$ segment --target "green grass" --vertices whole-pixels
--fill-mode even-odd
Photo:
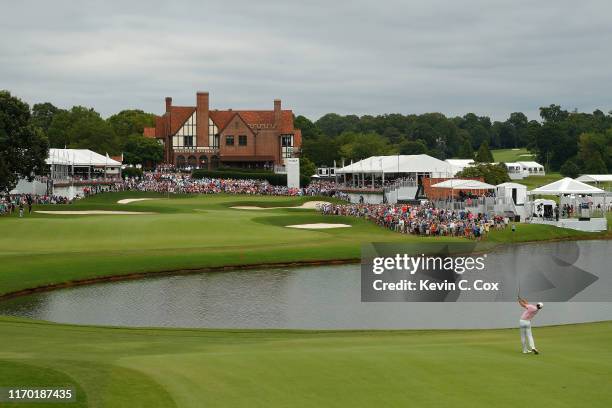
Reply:
[[[542,355],[521,355],[518,330],[321,332],[279,331],[237,331],[108,328],[62,325],[0,317],[0,382],[17,386],[73,384],[77,389],[78,403],[64,405],[74,407],[195,407],[456,407],[514,407],[524,405],[540,407],[609,407],[612,403],[612,389],[609,384],[612,367],[612,322],[539,328],[533,330]]]
[[[612,367],[612,351],[609,346],[612,323],[540,328],[534,330],[542,356],[521,355],[517,330],[443,331],[374,331],[354,332],[139,329],[64,325],[0,316],[0,386],[74,386],[78,392],[75,407],[328,407],[416,406],[421,407],[507,407],[522,404],[551,407],[607,406],[612,402],[612,392],[607,385]],[[35,214],[0,218],[0,293],[91,277],[192,268],[312,260],[357,259],[361,242],[429,242],[433,239],[396,234],[358,218],[322,216],[315,211],[294,209],[252,211],[228,208],[235,204],[273,206],[297,205],[311,198],[290,198],[217,195],[205,196],[171,196],[132,192],[100,195],[66,206],[44,206],[44,210],[114,209],[156,212],[152,215],[63,216]],[[563,238],[604,237],[541,225],[519,225],[514,237],[509,230],[492,233],[488,244]],[[315,231],[286,229],[284,225],[313,222],[339,222],[351,224],[353,228]],[[148,196],[157,200],[118,205],[117,199]],[[29,404],[1,405],[23,407]]]
[[[89,210],[93,209],[147,211],[157,213],[150,215],[52,215],[34,214],[23,217],[0,217],[0,294],[51,284],[103,276],[236,265],[359,258],[361,242],[409,242],[431,239],[397,234],[358,218],[324,216],[315,211],[298,209],[238,210],[229,207],[237,204],[296,205],[313,198],[264,197],[222,195],[165,197],[159,195],[129,192],[99,195],[67,206],[44,206],[46,210]],[[577,238],[594,235],[540,225],[521,225],[515,237],[516,242],[561,238]],[[351,224],[352,228],[321,230],[301,230],[285,228],[285,225],[313,222],[339,222]],[[126,205],[115,204],[121,197],[156,197],[157,200],[136,202]],[[511,238],[508,231],[492,233],[490,240],[493,244],[508,242]]]
[[[543,176],[530,176],[525,178],[521,180],[515,180],[516,183],[525,184],[528,188],[528,190],[531,190],[553,182],[561,179],[564,177],[560,173],[556,172],[550,172]]]
[[[495,162],[501,162],[508,163],[506,162],[529,161],[533,161],[535,156],[525,148],[520,148],[518,149],[499,149],[491,150]]]

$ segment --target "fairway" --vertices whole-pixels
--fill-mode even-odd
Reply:
[[[542,353],[538,356],[520,354],[519,330],[352,332],[236,331],[103,328],[64,325],[0,318],[0,378],[12,377],[12,385],[62,385],[68,383],[76,386],[78,403],[65,406],[84,407],[305,407],[323,406],[328,407],[511,407],[523,400],[540,407],[609,407],[612,403],[612,390],[609,386],[612,358],[609,341],[612,336],[612,322],[540,328],[534,328]],[[16,404],[4,406],[24,407],[28,404]]]
[[[506,163],[510,162],[529,161],[534,161],[535,159],[534,155],[525,148],[519,148],[515,149],[499,149],[491,150],[495,162],[502,162]]]
[[[104,194],[81,200],[71,205],[35,206],[34,210],[109,211],[138,211],[156,213],[144,215],[55,215],[34,213],[23,217],[0,217],[0,263],[0,295],[25,289],[77,280],[108,276],[219,267],[339,260],[359,260],[362,242],[411,242],[432,239],[395,233],[360,218],[322,215],[315,210],[297,209],[242,210],[230,208],[236,206],[287,207],[300,205],[309,200],[326,200],[321,197],[284,197],[233,195],[162,196],[152,193],[123,192]],[[514,238],[509,229],[492,232],[486,244],[495,245],[499,243],[587,237],[604,237],[608,234],[593,234],[541,225],[520,224]],[[351,228],[307,229],[287,228],[288,225],[325,223],[349,224]],[[132,198],[156,198],[151,200],[117,204],[119,200]],[[461,238],[438,237],[437,241],[465,240]]]

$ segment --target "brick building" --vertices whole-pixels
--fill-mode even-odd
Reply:
[[[219,166],[271,168],[275,165],[282,165],[285,158],[298,157],[301,145],[301,131],[294,128],[292,110],[282,110],[280,100],[274,100],[273,110],[211,110],[209,106],[209,92],[198,92],[196,98],[196,106],[172,106],[172,98],[166,97],[165,114],[156,117],[156,127],[144,129],[144,136],[158,139],[164,146],[164,161],[179,167],[215,168]]]

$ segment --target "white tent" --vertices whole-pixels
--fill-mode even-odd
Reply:
[[[527,194],[527,187],[522,184],[510,182],[507,182],[496,185],[496,196],[501,198],[505,197],[509,197],[513,199],[515,205],[522,205],[525,203]]]
[[[336,170],[338,174],[356,173],[367,174],[398,173],[402,174],[411,173],[428,173],[433,177],[449,177],[455,174],[455,170],[449,163],[424,154],[419,155],[372,156]]]
[[[583,175],[577,178],[576,180],[581,182],[590,183],[612,182],[612,174],[592,174],[594,175],[588,174],[590,175]]]
[[[562,179],[530,191],[529,194],[553,195],[568,194],[605,194],[605,191],[576,180],[567,177]]]
[[[493,185],[476,180],[462,179],[451,179],[432,185],[432,187],[437,188],[448,188],[456,190],[461,189],[484,190],[495,189],[495,186]]]
[[[50,148],[49,153],[46,163],[50,165],[90,166],[99,166],[116,167],[121,166],[121,163],[110,158],[87,149],[62,149]]]
[[[451,165],[456,173],[461,171],[465,169],[467,167],[473,166],[475,163],[473,159],[446,159],[445,161]]]

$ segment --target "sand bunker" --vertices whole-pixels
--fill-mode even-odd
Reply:
[[[147,212],[125,211],[114,211],[96,210],[76,211],[72,211],[69,210],[65,211],[35,211],[36,213],[58,215],[108,215],[106,214],[113,215],[147,215],[156,214],[153,212]]]
[[[123,199],[116,202],[119,204],[128,204],[132,202],[144,201],[149,200],[153,200],[156,198],[134,198],[130,199]]]
[[[285,226],[289,228],[306,229],[322,229],[341,228],[352,227],[350,226],[352,225],[335,223],[336,224],[328,223],[314,223],[310,224],[303,224],[291,225]]]
[[[317,209],[320,205],[330,204],[325,201],[308,201],[299,206],[281,207],[270,207],[248,206],[236,206],[230,207],[234,209],[247,210],[260,210],[281,209],[285,209],[289,208],[298,209]]]

